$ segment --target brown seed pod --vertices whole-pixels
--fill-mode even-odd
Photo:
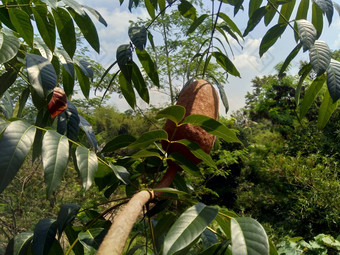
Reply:
[[[204,80],[199,80],[192,83],[186,88],[184,89],[176,104],[185,107],[186,111],[185,117],[194,114],[198,114],[207,116],[217,120],[218,118],[219,104],[219,100],[217,92],[211,84]],[[200,127],[189,124],[181,125],[174,134],[176,124],[167,119],[164,129],[168,134],[169,140],[174,141],[184,139],[190,140],[196,143],[208,154],[209,154],[213,146],[216,137],[208,133]],[[186,146],[176,143],[169,144],[165,142],[162,145],[164,150],[165,150],[169,153],[178,152],[195,164],[197,164],[202,161],[194,156]]]
[[[47,106],[52,118],[54,118],[61,113],[66,110],[67,106],[67,97],[65,93],[61,88],[57,87],[55,88],[54,88],[52,97],[50,101]]]

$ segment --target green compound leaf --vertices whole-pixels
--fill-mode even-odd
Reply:
[[[212,56],[214,56],[218,64],[229,73],[234,76],[240,77],[240,73],[239,72],[236,68],[232,62],[227,56],[220,52],[214,52],[213,51]]]
[[[122,71],[119,75],[119,82],[121,91],[124,97],[132,109],[134,109],[136,105],[136,96],[132,85],[130,81],[127,80],[125,75],[124,75]]]
[[[149,145],[157,141],[163,140],[167,140],[168,138],[167,132],[166,131],[159,129],[161,130],[155,130],[147,132],[141,135],[136,141],[129,145],[129,148],[144,148]]]
[[[128,34],[132,42],[136,47],[138,49],[141,51],[143,51],[146,45],[147,39],[147,31],[145,27],[130,27],[128,31]]]
[[[241,143],[241,142],[236,136],[235,132],[232,130],[223,125],[219,122],[209,117],[202,115],[198,115],[195,114],[187,116],[181,124],[192,124],[198,126],[199,126],[205,130],[209,133],[214,135],[225,140],[227,142],[236,142]]]
[[[312,23],[316,29],[317,31],[317,37],[319,38],[322,32],[323,28],[323,15],[322,11],[318,5],[313,0],[312,7]]]
[[[73,221],[81,207],[79,205],[72,203],[67,203],[69,204],[64,204],[61,206],[59,211],[58,214],[57,222],[56,222],[58,230],[58,234],[59,238],[60,238],[65,228]]]
[[[155,63],[154,62],[146,50],[141,51],[137,49],[136,50],[137,56],[144,70],[153,83],[158,87],[160,87],[159,80],[159,78]]]
[[[310,62],[313,67],[313,70],[316,72],[317,76],[318,76],[324,73],[327,69],[330,63],[332,53],[328,46],[325,42],[318,40],[316,40],[314,44],[310,50],[309,49]]]
[[[262,57],[264,53],[268,51],[275,43],[285,30],[287,26],[287,24],[283,23],[279,23],[270,28],[266,33],[263,38],[261,42],[259,51],[260,57]]]
[[[91,187],[92,183],[93,183],[95,174],[98,168],[98,160],[96,154],[88,149],[82,146],[78,146],[75,153],[76,155],[77,166],[79,170],[81,179],[82,179],[83,189],[87,190]]]
[[[176,221],[171,227],[165,237],[164,244],[163,255],[171,255],[175,253],[184,249],[194,242],[202,233],[206,228],[214,219],[218,213],[218,209],[215,207],[207,206],[202,203],[198,203],[185,211]]]
[[[48,198],[57,187],[60,183],[67,166],[69,155],[69,144],[67,138],[52,130],[48,130],[45,134],[42,143],[42,159],[44,171],[44,178],[46,186],[47,192],[47,196]]]
[[[317,128],[321,130],[322,129],[325,127],[328,121],[335,110],[337,108],[338,104],[339,101],[334,102],[330,95],[328,90],[326,90],[323,101],[320,107],[318,117],[317,124]]]
[[[209,17],[209,15],[207,14],[202,14],[201,16],[195,19],[188,29],[186,33],[186,35],[188,35],[194,32],[198,26],[202,24],[207,17]]]
[[[84,247],[87,252],[84,253],[87,254],[95,254],[97,250],[102,242],[107,232],[107,230],[103,228],[91,228],[93,229],[88,229],[87,231],[78,233],[78,237],[80,242]]]
[[[109,164],[111,169],[119,180],[123,182],[125,185],[130,183],[130,173],[122,166],[114,165],[111,163]]]
[[[332,58],[329,66],[327,70],[327,85],[329,93],[335,103],[340,97],[340,62],[337,61],[333,59]]]
[[[308,21],[304,19],[302,19],[296,21],[298,30],[299,37],[303,46],[303,51],[305,51],[311,49],[314,44],[314,43],[317,38],[317,32],[313,24]]]
[[[32,47],[33,47],[33,27],[30,20],[30,16],[24,11],[18,8],[9,8],[8,11],[10,19],[12,23],[16,30],[25,41]]]
[[[56,222],[54,219],[46,218],[41,220],[40,220],[35,227],[34,232],[33,242],[32,245],[33,251],[35,255],[41,255],[48,254],[48,253],[52,246],[55,240],[55,238],[57,231],[57,227]]]
[[[327,19],[329,23],[329,26],[332,22],[333,14],[334,13],[333,2],[330,0],[314,0],[314,1],[320,8],[324,14],[326,14]]]
[[[269,247],[268,238],[265,231],[261,225],[255,220],[251,218],[245,217],[240,218],[231,218],[231,243],[232,241],[231,250],[233,255],[242,255],[246,254],[251,255],[258,255],[269,254]]]
[[[101,152],[103,153],[112,152],[121,148],[127,147],[127,146],[136,141],[136,140],[137,139],[130,135],[121,135],[114,138],[105,145]]]
[[[8,32],[9,33],[4,33],[2,28],[2,30],[0,33],[0,41],[2,42],[0,48],[0,64],[4,63],[12,59],[16,55],[18,51],[20,46],[20,42],[18,38],[12,34]]]
[[[164,118],[170,119],[172,121],[177,124],[181,121],[182,121],[185,115],[186,110],[185,109],[183,106],[175,105],[166,108],[157,113],[156,117],[157,119]]]
[[[9,124],[3,133],[1,137],[0,144],[0,194],[12,180],[20,168],[32,146],[36,130],[34,126],[20,120],[13,122]]]

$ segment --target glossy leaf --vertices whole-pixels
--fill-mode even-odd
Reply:
[[[107,232],[107,230],[103,228],[91,228],[93,229],[89,229],[84,232],[80,232],[78,235],[79,240],[86,250],[88,250],[89,254],[94,254],[99,247],[103,240]]]
[[[30,92],[29,88],[25,88],[22,92],[15,106],[13,113],[13,117],[17,118],[21,118],[23,113],[24,108],[29,97],[30,93]]]
[[[47,218],[40,220],[35,227],[34,232],[33,242],[32,245],[33,251],[35,255],[41,255],[48,254],[49,251],[54,241],[55,241],[55,237],[57,232],[57,228],[56,221],[52,219],[48,218]]]
[[[16,255],[26,254],[27,253],[27,249],[31,242],[33,238],[33,232],[21,232],[13,238],[13,251],[9,252],[11,253],[7,253],[9,251],[7,250],[6,250],[6,254],[11,254]]]
[[[195,19],[188,29],[186,33],[188,35],[194,32],[198,26],[202,24],[207,17],[208,19],[209,15],[207,14],[202,14],[201,16]]]
[[[120,69],[124,75],[126,80],[130,83],[131,81],[132,72],[132,68],[129,64],[132,60],[132,52],[131,48],[129,44],[123,44],[118,47],[116,53],[116,58]]]
[[[13,102],[11,97],[8,91],[6,91],[3,96],[0,100],[0,109],[4,116],[8,119],[10,119],[13,115],[13,110],[14,112],[13,106]]]
[[[299,52],[302,47],[302,44],[300,43],[296,45],[296,46],[290,53],[285,60],[283,64],[280,69],[278,76],[281,76],[285,71],[291,62],[296,56]]]
[[[85,133],[92,148],[93,148],[97,151],[99,150],[98,143],[95,134],[91,125],[87,120],[80,115],[79,116],[80,121],[79,125],[80,127]]]
[[[218,239],[216,235],[217,234],[215,234],[209,230],[207,229],[205,229],[202,234],[201,236],[203,247],[207,248],[214,244],[218,243]]]
[[[82,60],[75,59],[74,61],[79,68],[81,69],[85,76],[86,76],[91,79],[92,79],[94,75],[93,71],[92,64],[85,60],[81,59]]]
[[[288,24],[280,23],[276,25],[275,25],[267,31],[263,38],[262,38],[259,51],[260,57],[262,57],[264,53],[266,53],[275,43],[285,30]]]
[[[59,238],[60,238],[65,228],[73,221],[81,207],[79,205],[71,203],[67,203],[69,204],[65,204],[61,205],[58,215],[56,223],[58,231],[58,234]]]
[[[101,14],[96,10],[88,6],[84,5],[82,5],[82,7],[88,10],[98,21],[106,27],[107,27],[107,23]]]
[[[76,72],[76,76],[79,83],[79,85],[83,94],[87,99],[89,98],[90,88],[90,79],[85,75],[80,67],[76,64],[75,63],[74,68]]]
[[[133,136],[129,135],[119,135],[121,136],[117,136],[107,143],[104,147],[101,152],[103,153],[112,152],[121,148],[127,147],[127,146],[136,141],[136,140]]]
[[[140,51],[137,48],[136,50],[137,56],[143,68],[148,76],[157,87],[161,86],[160,85],[159,82],[159,78],[158,73],[156,69],[156,66],[154,62],[146,50]]]
[[[83,188],[87,191],[91,186],[94,180],[94,176],[98,168],[98,160],[96,154],[92,151],[84,147],[80,146],[78,146],[75,153],[76,154],[76,158],[77,164],[80,174],[80,176],[82,180]]]
[[[312,48],[317,38],[317,32],[313,24],[306,20],[302,19],[296,21],[299,35],[299,37],[303,46],[303,52]]]
[[[35,133],[35,127],[23,121],[19,120],[17,121],[11,122],[3,133],[0,142],[0,194],[12,180],[20,168],[32,146]]]
[[[247,36],[257,25],[265,15],[267,12],[267,10],[265,6],[263,6],[256,10],[252,15],[249,20],[246,28],[243,34],[243,37]]]
[[[48,10],[46,6],[42,5],[36,5],[32,10],[40,35],[44,41],[51,51],[54,51],[55,48],[56,36],[55,22],[53,17],[51,13]]]
[[[178,9],[180,13],[183,17],[188,18],[194,20],[196,19],[196,10],[194,6],[192,4],[185,0],[182,0],[180,4],[178,5]]]
[[[321,130],[322,129],[325,127],[331,116],[336,109],[339,101],[334,102],[329,93],[328,90],[326,90],[323,101],[320,107],[318,117],[317,124],[317,128]]]
[[[322,32],[323,28],[323,15],[322,11],[318,5],[313,1],[312,6],[312,23],[316,29],[317,31],[317,38],[319,38]]]
[[[138,49],[141,51],[143,51],[146,45],[147,39],[147,32],[145,27],[130,27],[128,31],[128,34],[132,42],[136,47]]]
[[[57,0],[40,0],[45,3],[50,7],[54,9],[58,8],[57,7]]]
[[[191,141],[186,139],[184,139],[176,141],[176,143],[179,143],[184,145],[190,149],[190,152],[194,154],[197,158],[201,159],[204,163],[213,168],[217,170],[217,167],[215,163],[212,159],[209,154],[208,154],[200,148],[200,146],[194,142]]]
[[[7,70],[5,70],[7,71],[0,75],[0,98],[2,97],[7,90],[16,80],[18,76],[18,72],[16,71],[11,68]],[[0,51],[0,56],[1,54],[1,49]],[[1,38],[1,33],[0,36]]]
[[[165,237],[164,243],[163,254],[168,255],[175,254],[175,253],[184,249],[197,239],[211,222],[213,221],[216,216],[218,212],[217,208],[198,203],[185,211],[176,221],[171,227]]]
[[[136,97],[134,91],[134,90],[131,84],[126,78],[123,73],[120,73],[119,76],[119,82],[121,91],[124,97],[130,106],[130,107],[134,109],[136,105]]]
[[[317,76],[318,76],[324,73],[327,69],[330,63],[332,54],[328,46],[325,42],[318,40],[316,40],[313,47],[309,50],[310,62],[313,67],[313,70],[316,72]]]
[[[58,116],[58,124],[57,129],[58,133],[65,135],[70,139],[76,141],[78,136],[80,119],[79,118],[78,112],[75,106],[69,101],[68,102],[66,111]]]
[[[186,111],[184,107],[179,105],[172,105],[174,106],[170,106],[158,112],[156,117],[157,119],[164,118],[170,119],[172,121],[177,124],[184,118],[185,114]]]
[[[218,137],[223,139],[227,142],[236,142],[241,143],[239,139],[236,136],[234,131],[221,124],[221,123],[209,117],[202,115],[198,115],[194,114],[186,117],[182,123],[183,124],[192,124],[198,126],[199,126],[208,132]]]
[[[62,0],[62,2],[63,2],[69,7],[79,15],[83,16],[85,15],[85,11],[83,9],[82,5],[80,5],[77,1],[73,0]]]
[[[42,143],[42,159],[44,171],[44,178],[46,186],[47,193],[48,198],[57,187],[60,183],[67,166],[69,154],[69,144],[67,138],[52,130],[48,130],[45,134]]]
[[[241,37],[242,37],[242,33],[241,32],[237,26],[229,16],[222,12],[220,12],[219,15],[220,18],[228,25],[230,29],[236,33]]]
[[[232,241],[231,250],[233,255],[242,255],[246,254],[253,255],[258,255],[269,254],[269,247],[268,238],[265,231],[261,225],[255,220],[251,218],[245,217],[240,218],[231,218],[231,243]]]
[[[51,62],[53,58],[53,54],[51,50],[49,48],[41,38],[36,37],[35,39],[34,37],[34,44],[35,46],[39,51],[42,57],[46,58],[47,60]]]
[[[63,88],[67,96],[68,97],[72,95],[74,90],[75,81],[75,77],[72,77],[64,67],[63,66],[61,67],[62,73],[62,80]]]
[[[299,5],[298,8],[295,19],[296,21],[301,19],[306,20],[307,18],[308,12],[310,1],[311,0],[301,0]],[[294,33],[295,40],[298,41],[299,37],[297,33]],[[297,31],[297,25],[295,22],[294,27]]]
[[[39,98],[44,99],[51,93],[55,87],[57,83],[57,76],[52,64],[46,59],[38,55],[26,53],[26,62],[29,81]]]
[[[332,58],[329,66],[327,70],[327,85],[329,93],[335,103],[340,97],[340,62],[337,61],[333,59]]]
[[[0,64],[4,63],[12,59],[16,55],[18,51],[20,46],[20,42],[18,38],[12,34],[10,33],[3,33],[3,28],[2,31],[0,33],[0,41],[2,41],[0,48]]]
[[[212,53],[212,56],[214,56],[218,64],[229,73],[234,76],[240,77],[240,74],[232,62],[227,56],[220,52],[216,51]]]
[[[129,148],[144,148],[153,143],[157,141],[169,139],[166,131],[162,130],[154,130],[142,134],[136,141],[129,145]]]
[[[55,49],[55,53],[65,70],[73,77],[74,75],[74,70],[73,61],[69,55],[66,51],[61,49],[57,49],[56,51]]]
[[[304,65],[300,70],[298,74],[300,75],[300,77],[295,93],[295,100],[297,107],[299,104],[301,90],[301,88],[305,79],[309,74],[312,70],[312,68],[311,64],[306,64],[308,65]]]
[[[333,3],[331,0],[314,0],[314,1],[320,8],[324,14],[326,14],[327,19],[329,23],[329,26],[332,23],[333,13],[334,12]]]
[[[139,68],[136,63],[133,62],[131,63],[132,67],[132,81],[135,88],[139,95],[143,100],[144,102],[149,103],[150,97],[149,98],[149,93],[146,82],[145,81],[141,73]]]
[[[255,10],[259,9],[261,5],[263,0],[251,0],[249,1],[248,16],[250,17],[252,16]]]
[[[130,174],[126,169],[126,168],[122,166],[114,165],[111,162],[109,165],[113,172],[120,181],[125,184],[125,185],[130,183]]]
[[[317,77],[309,86],[305,93],[305,95],[301,103],[300,109],[299,110],[300,118],[303,118],[314,101],[322,87],[326,80],[326,76],[324,75],[320,75],[322,76]]]
[[[97,31],[90,17],[84,11],[84,14],[80,14],[76,12],[73,9],[69,8],[68,9],[74,20],[78,26],[83,35],[86,40],[92,47],[97,53],[100,53],[100,46]]]
[[[31,47],[33,47],[33,28],[30,19],[29,15],[24,11],[18,8],[9,8],[8,11],[11,21],[16,30]]]
[[[278,24],[282,23],[283,24],[288,25],[286,21],[288,20],[289,21],[295,6],[296,0],[290,0],[285,3],[282,4],[279,17]]]
[[[181,196],[182,195],[188,195],[187,193],[173,188],[165,187],[167,188],[156,188],[151,190],[158,192],[167,193],[176,194]]]
[[[274,17],[277,13],[278,5],[276,1],[275,2],[271,2],[271,4],[267,4],[266,8],[267,10],[267,11],[264,17],[264,22],[265,26],[268,26],[270,24]]]
[[[52,11],[55,21],[61,42],[63,47],[72,59],[76,49],[76,39],[75,28],[73,22],[73,21],[70,15],[65,9],[59,7],[55,9],[52,9]]]

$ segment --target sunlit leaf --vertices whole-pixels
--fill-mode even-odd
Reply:
[[[46,58],[47,60],[51,62],[53,58],[53,54],[52,52],[42,39],[38,37],[34,38],[34,44],[35,46],[39,51],[42,57]]]
[[[237,26],[234,22],[229,16],[222,12],[220,12],[219,15],[220,18],[223,19],[230,28],[230,29],[236,33],[241,37],[242,37],[242,33],[241,32]]]
[[[12,180],[20,168],[32,146],[35,133],[35,127],[23,121],[18,120],[13,122],[9,124],[3,133],[0,142],[0,194]]]
[[[61,49],[57,49],[56,51],[55,49],[55,53],[65,70],[73,77],[74,75],[74,70],[73,61],[69,55],[66,51]]]
[[[161,130],[155,130],[144,133],[139,137],[136,141],[129,145],[129,148],[144,148],[149,145],[157,141],[169,139],[166,131],[159,129]]]
[[[183,124],[192,124],[198,126],[199,126],[208,132],[220,138],[222,138],[227,142],[236,142],[240,143],[240,141],[236,136],[234,131],[221,124],[221,123],[209,117],[202,115],[198,115],[194,114],[186,117],[182,123]]]
[[[50,7],[54,9],[58,8],[57,7],[57,0],[40,0],[45,3]]]
[[[84,8],[88,10],[96,19],[106,27],[107,27],[107,23],[101,14],[96,10],[88,6],[84,5],[82,5],[83,7]]]
[[[157,119],[164,118],[170,119],[172,121],[177,124],[184,118],[185,114],[186,111],[184,107],[179,105],[175,105],[166,108],[158,112],[156,117]]]
[[[92,151],[84,147],[80,146],[78,146],[76,150],[76,158],[77,164],[80,174],[80,176],[82,180],[83,188],[87,191],[91,186],[94,180],[94,176],[98,168],[98,160],[96,154]]]
[[[33,27],[31,23],[29,15],[24,11],[18,8],[9,8],[8,11],[11,21],[16,30],[31,47],[33,47]]]
[[[18,38],[10,33],[3,33],[3,28],[2,31],[0,33],[0,41],[2,41],[0,48],[0,64],[4,63],[12,59],[16,55],[18,51],[20,46],[20,42]]]
[[[114,165],[111,163],[110,162],[110,167],[117,178],[125,184],[129,184],[130,182],[130,174],[126,169],[126,168],[122,166]]]
[[[168,157],[167,159],[173,161],[171,162],[175,162],[178,166],[184,170],[184,172],[188,174],[194,176],[192,177],[202,178],[202,174],[200,172],[199,167],[186,157],[181,154],[177,152],[172,152]]]
[[[12,244],[10,243],[13,242],[13,246],[12,248],[13,250],[9,252],[8,249],[10,247],[7,247],[6,252],[6,254],[11,254],[16,255],[27,254],[28,247],[29,247],[32,241],[33,237],[33,232],[22,232],[17,235],[11,241],[8,246]]]
[[[52,219],[48,218],[47,218],[40,220],[35,227],[34,232],[33,242],[32,245],[33,251],[35,255],[41,255],[48,254],[49,250],[51,249],[52,245],[55,240],[55,237],[57,232],[57,228],[56,221]]]
[[[217,208],[198,203],[185,211],[176,221],[171,227],[166,236],[164,242],[163,254],[168,255],[175,254],[175,253],[184,249],[197,239],[211,222],[213,221],[216,216],[218,212]]]
[[[144,0],[145,6],[149,14],[152,19],[155,19],[156,15],[155,14],[155,8],[153,4],[152,5],[152,0]]]
[[[284,23],[280,23],[275,25],[267,31],[263,38],[262,38],[259,50],[260,57],[262,57],[264,53],[266,53],[275,43],[285,30],[287,26],[288,25]]]
[[[69,144],[67,138],[52,130],[48,130],[45,134],[42,143],[42,159],[44,170],[44,178],[46,186],[47,193],[48,198],[57,187],[60,183],[67,166],[69,154]]]
[[[312,48],[309,50],[310,62],[313,67],[313,69],[316,73],[318,76],[324,73],[327,69],[330,63],[332,53],[328,46],[325,42],[318,40],[316,40]]]
[[[327,70],[327,85],[329,93],[335,103],[340,97],[340,62],[337,61],[333,59],[332,58],[329,66]]]
[[[334,12],[333,3],[331,0],[314,0],[315,3],[319,6],[323,13],[325,13],[328,21],[330,26],[331,22],[332,24],[333,12]]]
[[[132,42],[136,47],[138,49],[141,51],[143,51],[146,45],[147,39],[147,32],[145,27],[130,27],[128,31],[128,34]]]
[[[311,49],[314,44],[314,43],[317,38],[317,32],[313,24],[306,20],[302,19],[296,21],[299,35],[299,37],[303,46],[303,51],[305,51]]]
[[[212,53],[212,56],[214,56],[218,64],[223,68],[229,73],[232,75],[239,77],[240,77],[240,74],[232,62],[227,56],[220,52],[216,51]]]
[[[80,127],[85,133],[92,148],[93,148],[97,151],[99,150],[98,143],[95,134],[91,125],[87,120],[80,115],[79,114],[80,121],[79,125]]]
[[[298,74],[300,75],[299,83],[298,84],[295,93],[295,98],[296,104],[298,107],[300,99],[301,88],[305,79],[312,70],[312,65],[310,64],[306,64],[308,65],[304,65],[300,70]]]
[[[321,130],[322,129],[325,127],[331,116],[336,109],[339,101],[334,102],[329,93],[328,90],[326,90],[323,101],[320,107],[318,117],[317,124],[317,128]]]
[[[151,190],[158,192],[167,193],[168,193],[180,195],[187,195],[187,193],[186,192],[180,191],[176,189],[167,187],[168,188],[156,188]]]
[[[240,218],[231,218],[231,243],[232,241],[231,249],[233,255],[242,255],[246,254],[253,255],[258,255],[269,254],[269,247],[268,238],[265,231],[261,225],[255,220],[251,218],[245,217]]]
[[[88,254],[95,254],[92,252],[96,252],[103,240],[107,232],[107,230],[103,228],[91,228],[93,229],[89,229],[84,232],[80,232],[78,235],[79,240],[84,247],[88,252],[91,252]]]
[[[83,16],[85,15],[85,11],[83,9],[82,5],[80,5],[77,1],[73,0],[62,0],[62,2],[64,2],[67,6],[72,8],[78,15],[82,15]]]

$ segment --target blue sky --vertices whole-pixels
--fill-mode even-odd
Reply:
[[[244,106],[244,97],[248,91],[251,91],[251,80],[257,76],[275,73],[274,66],[278,63],[284,60],[296,44],[294,39],[292,30],[288,27],[285,33],[269,51],[261,58],[259,57],[258,50],[261,40],[265,33],[274,23],[267,28],[262,23],[250,33],[242,44],[243,50],[235,45],[234,50],[235,57],[229,56],[241,74],[241,78],[230,77],[228,82],[225,86],[225,90],[227,95],[230,107],[229,113],[238,109]],[[92,7],[99,11],[108,23],[108,28],[98,23],[97,27],[101,44],[101,55],[91,51],[91,57],[105,66],[109,65],[115,61],[115,53],[118,46],[125,43],[130,42],[127,33],[129,24],[129,20],[136,20],[137,17],[149,17],[145,9],[133,9],[131,14],[128,9],[125,2],[121,7],[118,0],[100,0],[92,1],[80,0],[81,3]],[[328,23],[324,17],[324,29],[323,33],[319,39],[325,41],[333,51],[340,48],[340,22],[338,13],[334,10],[333,23],[329,28]],[[247,1],[245,1],[245,11],[240,11],[236,17],[233,17],[233,9],[227,5],[223,5],[222,11],[231,16],[242,32],[246,28],[247,18]],[[116,95],[112,95],[110,103],[114,104],[119,110],[124,111],[130,108],[124,99],[120,98]],[[170,100],[165,96],[154,91],[151,95],[151,104],[156,105],[162,105]],[[299,60],[309,60],[308,54],[301,51],[297,58],[292,62],[293,66],[298,66]],[[291,73],[296,74],[298,70],[297,68],[292,68]],[[204,0],[204,3],[210,5],[212,0]],[[138,100],[139,104],[143,107],[147,106],[140,100]],[[224,113],[222,106],[220,113]]]

